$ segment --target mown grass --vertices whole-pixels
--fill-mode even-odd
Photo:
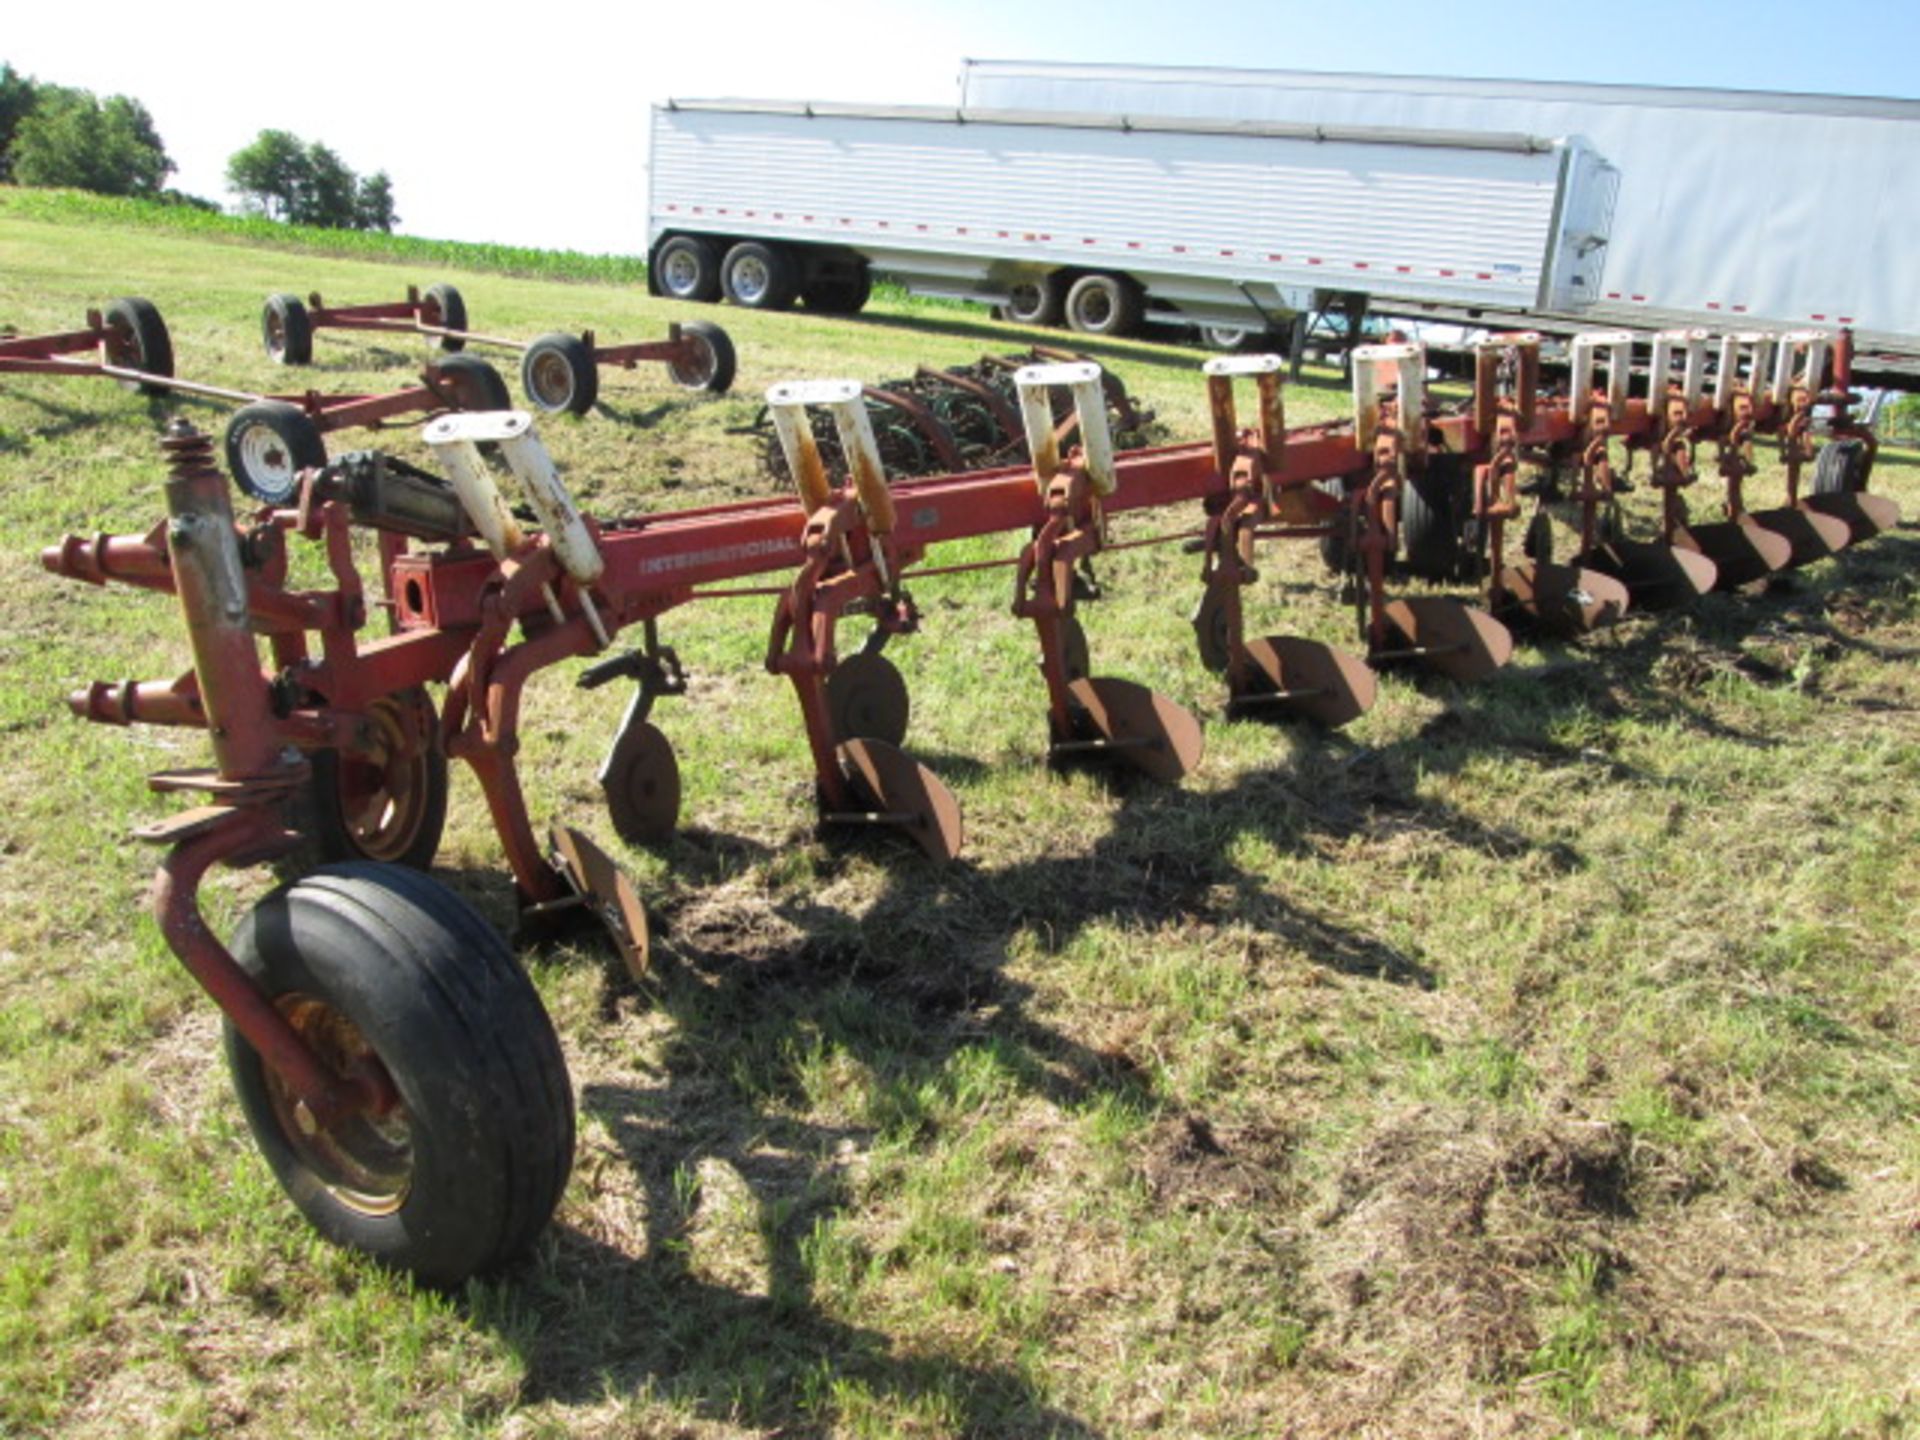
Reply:
[[[655,713],[682,756],[686,829],[660,852],[623,851],[657,918],[658,975],[636,988],[585,947],[527,955],[565,1043],[583,1117],[576,1171],[555,1226],[526,1264],[449,1297],[422,1293],[312,1239],[254,1155],[216,1059],[217,1025],[140,909],[153,858],[123,835],[169,809],[142,777],[200,756],[198,737],[81,726],[59,697],[88,678],[174,674],[186,656],[165,600],[47,578],[35,551],[66,531],[145,530],[158,512],[157,426],[171,409],[97,382],[0,377],[0,723],[11,746],[0,840],[0,1432],[78,1434],[1887,1436],[1915,1428],[1920,1215],[1915,946],[1920,619],[1910,527],[1772,586],[1572,645],[1524,646],[1513,669],[1473,690],[1389,676],[1374,713],[1335,737],[1219,721],[1217,684],[1190,653],[1196,562],[1168,547],[1111,556],[1088,623],[1098,670],[1148,680],[1210,717],[1207,765],[1177,790],[1045,769],[1039,683],[1000,571],[920,584],[926,633],[893,648],[916,698],[910,745],[952,784],[968,811],[968,858],[940,871],[891,844],[820,841],[793,702],[760,667],[770,601],[719,600],[667,617],[694,688]],[[109,222],[30,219],[0,201],[0,318],[25,333],[64,328],[112,294],[147,293],[173,325],[182,374],[259,389],[395,386],[422,357],[409,344],[323,332],[309,377],[273,370],[258,348],[257,308],[272,290],[389,299],[393,267]],[[742,352],[735,394],[689,398],[646,371],[608,375],[600,414],[542,427],[575,490],[598,514],[645,511],[767,490],[749,425],[765,385],[798,374],[884,378],[1037,339],[959,309],[911,311],[885,300],[861,323],[716,311]],[[509,278],[472,264],[406,276],[459,282],[482,329],[649,338],[678,314],[637,287]],[[575,691],[562,673],[530,691],[522,759],[534,808],[611,838],[591,775],[625,697]],[[1193,352],[1130,342],[1099,349],[1180,436],[1204,433]],[[1281,550],[1262,562],[1261,623],[1340,639],[1348,621],[1309,555]],[[506,924],[511,894],[475,789],[460,776],[441,875]],[[209,913],[228,927],[269,881],[242,873],[209,882]],[[1288,391],[1295,421],[1338,414],[1341,388],[1323,373]],[[1920,461],[1893,452],[1880,486],[1920,514]],[[372,438],[424,461],[400,427]]]

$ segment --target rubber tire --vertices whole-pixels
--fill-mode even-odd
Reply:
[[[698,236],[678,235],[664,240],[656,249],[648,271],[649,287],[656,294],[664,298],[697,303],[712,303],[721,299],[720,256],[712,242]],[[692,277],[677,287],[667,283],[668,262],[671,257],[685,257],[693,266]]]
[[[1471,483],[1461,457],[1432,456],[1423,474],[1409,474],[1400,492],[1400,539],[1406,567],[1414,575],[1433,580],[1446,580],[1456,577],[1467,550],[1462,537],[1464,521],[1472,506],[1466,492]]]
[[[729,249],[722,263],[720,272],[721,286],[728,299],[744,308],[763,311],[785,310],[793,305],[798,291],[797,267],[792,257],[783,247],[757,241],[743,241]],[[756,291],[742,292],[740,270],[749,264],[761,267],[766,275],[763,287]]]
[[[464,411],[495,411],[513,409],[512,398],[506,382],[492,365],[478,356],[453,354],[433,362],[432,368],[439,378],[440,388],[452,398],[455,408]]]
[[[430,286],[423,296],[423,310],[428,305],[436,306],[440,317],[438,323],[443,328],[454,330],[468,330],[468,316],[462,295],[453,285],[441,283]],[[463,338],[433,337],[433,343],[442,353],[453,354],[464,350],[466,342]]]
[[[1203,347],[1212,351],[1229,354],[1256,351],[1268,338],[1267,332],[1258,327],[1240,327],[1209,325],[1203,324],[1197,327],[1197,335]]]
[[[539,410],[549,414],[567,413],[579,416],[588,414],[597,400],[599,388],[599,367],[592,348],[579,336],[563,332],[554,332],[537,338],[524,352],[520,372],[521,386],[530,404]],[[550,390],[544,395],[537,387],[537,376],[550,380],[565,375],[566,384],[563,390]]]
[[[225,1039],[231,1079],[255,1141],[282,1187],[322,1237],[435,1287],[451,1287],[522,1255],[548,1224],[566,1185],[574,1147],[573,1095],[563,1053],[541,1000],[500,934],[464,900],[426,875],[396,866],[361,863],[328,867],[268,895],[242,922],[231,949],[240,966],[272,997],[300,993],[326,1002],[352,1022],[387,1069],[411,1120],[412,1165],[406,1193],[391,1214],[372,1214],[335,1194],[297,1148],[276,1114],[265,1067],[254,1049],[228,1024]]]
[[[863,261],[854,277],[839,276],[814,280],[803,285],[799,297],[804,308],[816,313],[839,316],[850,316],[859,313],[871,299],[872,279],[869,268]]]
[[[157,308],[149,301],[140,297],[121,297],[110,302],[103,313],[103,324],[122,338],[117,357],[132,360],[131,368],[159,377],[172,377],[174,373],[174,355],[169,332]],[[121,386],[151,396],[163,396],[171,393],[168,387],[123,379]]]
[[[1008,323],[1041,327],[1056,327],[1062,322],[1064,291],[1058,275],[1050,273],[1035,281],[1018,283],[1010,292],[1007,300],[993,309],[996,317]],[[1030,301],[1024,302],[1019,298],[1026,291],[1032,291]]]
[[[681,322],[682,335],[693,335],[704,341],[711,353],[713,363],[709,372],[684,371],[677,366],[669,365],[669,373],[677,384],[685,389],[716,394],[726,394],[735,377],[737,366],[736,354],[728,333],[719,326],[710,322],[696,320]]]
[[[339,802],[341,754],[335,747],[309,752],[311,773],[289,822],[311,840],[313,854],[320,863],[355,861],[396,864],[425,871],[431,867],[444,832],[450,787],[448,762],[441,740],[438,716],[424,690],[416,686],[394,698],[422,703],[432,718],[431,742],[426,755],[425,806],[415,836],[399,855],[375,856],[368,853],[356,836]]]
[[[1139,288],[1127,277],[1092,272],[1077,279],[1066,295],[1065,316],[1068,326],[1076,332],[1103,338],[1122,338],[1134,334],[1142,323],[1143,305]]]
[[[312,419],[300,407],[284,401],[262,400],[243,406],[229,419],[224,438],[224,451],[230,476],[244,493],[268,505],[285,506],[296,496],[298,471],[324,466],[328,459],[321,433]],[[265,431],[284,460],[285,473],[270,473],[250,467],[245,457],[248,436]]]
[[[262,340],[269,360],[280,365],[296,366],[310,364],[312,356],[312,327],[304,303],[294,294],[278,293],[270,296],[263,307],[261,319]]]
[[[1809,489],[1809,495],[1854,494],[1865,488],[1860,476],[1865,464],[1866,446],[1860,439],[1844,439],[1830,440],[1817,451]]]

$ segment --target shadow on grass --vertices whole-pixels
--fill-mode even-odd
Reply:
[[[1306,738],[1290,760],[1246,772],[1227,790],[1206,793],[1114,775],[1114,823],[1091,846],[1001,866],[932,866],[883,836],[837,845],[813,867],[811,885],[726,898],[726,881],[752,877],[777,858],[775,847],[708,829],[684,832],[670,851],[683,897],[666,909],[646,999],[671,1021],[653,1083],[586,1085],[582,1108],[607,1133],[639,1192],[634,1203],[595,1215],[592,1234],[561,1228],[544,1258],[504,1286],[469,1292],[474,1322],[497,1327],[524,1357],[528,1400],[588,1406],[611,1396],[643,1396],[715,1421],[817,1436],[878,1416],[970,1434],[1096,1435],[1085,1421],[1059,1411],[1018,1363],[981,1361],[982,1342],[903,1341],[939,1332],[909,1316],[890,1324],[887,1305],[940,1307],[947,1331],[960,1315],[1005,1354],[1023,1341],[959,1302],[859,1282],[896,1268],[937,1289],[943,1261],[896,1234],[871,1253],[832,1220],[863,1205],[860,1163],[877,1145],[917,1147],[954,1110],[963,1060],[984,1054],[1006,1085],[1069,1111],[1105,1100],[1144,1113],[1165,1103],[1148,1068],[1123,1051],[1094,1048],[1036,1015],[1034,990],[1009,972],[1015,953],[1056,953],[1092,925],[1151,946],[1155,932],[1181,931],[1203,947],[1230,926],[1341,974],[1430,989],[1443,981],[1419,956],[1311,908],[1242,864],[1241,846],[1256,837],[1285,865],[1356,837],[1388,833],[1564,874],[1588,863],[1577,845],[1490,823],[1434,798],[1427,782],[1493,752],[1566,776],[1565,784],[1665,782],[1562,735],[1568,720],[1628,717],[1754,747],[1774,743],[1718,721],[1697,692],[1729,673],[1763,686],[1792,678],[1728,668],[1745,640],[1784,631],[1847,642],[1836,618],[1857,589],[1889,590],[1916,559],[1914,542],[1884,536],[1871,564],[1827,567],[1755,596],[1706,598],[1689,613],[1642,620],[1476,687],[1443,686],[1446,707],[1409,738],[1370,748],[1334,734]],[[742,1199],[732,1215],[757,1255],[752,1279],[732,1283],[699,1240],[703,1166],[735,1176]],[[893,862],[880,895],[858,919],[814,898],[838,880],[855,852]],[[810,1119],[827,1057],[868,1077],[852,1118]],[[926,756],[952,780],[983,775],[977,760]],[[464,879],[497,908],[498,877]],[[1035,770],[1036,808],[1054,780]]]

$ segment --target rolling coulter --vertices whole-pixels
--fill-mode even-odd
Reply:
[[[410,285],[405,301],[330,307],[316,291],[305,299],[284,292],[270,296],[262,310],[262,336],[268,356],[281,365],[305,365],[311,361],[314,331],[329,328],[425,336],[443,353],[460,352],[470,343],[508,349],[521,353],[521,384],[530,404],[544,412],[584,415],[599,396],[599,368],[608,365],[633,370],[641,361],[663,363],[676,384],[685,389],[720,394],[730,389],[737,360],[729,337],[721,327],[702,321],[669,324],[666,340],[613,346],[600,345],[591,329],[579,335],[556,331],[527,341],[478,333],[469,329],[464,299],[454,286],[439,283],[422,292]]]
[[[152,903],[168,945],[227,1015],[230,1069],[257,1143],[294,1201],[324,1235],[442,1284],[508,1260],[543,1228],[564,1186],[572,1149],[571,1089],[550,1022],[502,939],[462,901],[427,876],[445,812],[447,758],[465,761],[480,783],[528,922],[584,913],[602,920],[634,974],[649,964],[646,911],[609,856],[577,830],[536,835],[516,768],[521,698],[532,676],[560,661],[595,656],[578,683],[637,687],[601,775],[617,830],[638,843],[669,835],[680,808],[677,762],[651,710],[685,683],[659,625],[675,608],[709,596],[773,597],[765,667],[794,687],[824,825],[893,828],[937,861],[962,847],[960,806],[934,772],[908,754],[909,696],[884,649],[924,628],[911,589],[960,570],[1006,567],[1014,613],[1034,625],[1051,762],[1116,764],[1171,784],[1201,763],[1199,718],[1145,684],[1094,672],[1082,617],[1095,557],[1126,546],[1198,540],[1200,659],[1225,677],[1227,714],[1351,721],[1372,703],[1374,673],[1360,656],[1294,637],[1248,638],[1244,610],[1263,543],[1343,536],[1351,543],[1367,658],[1474,679],[1504,662],[1512,642],[1493,615],[1442,595],[1388,601],[1384,587],[1400,534],[1397,500],[1415,477],[1465,466],[1496,563],[1519,455],[1580,457],[1590,507],[1609,494],[1603,439],[1666,445],[1660,424],[1744,444],[1741,407],[1660,409],[1623,395],[1577,407],[1540,395],[1505,337],[1471,405],[1444,413],[1424,396],[1419,352],[1366,355],[1355,421],[1288,430],[1276,358],[1221,358],[1205,367],[1213,432],[1205,443],[1116,450],[1099,367],[1082,361],[1022,367],[1013,384],[1028,454],[1021,465],[890,483],[861,386],[853,380],[781,384],[767,398],[795,495],[600,522],[579,513],[524,413],[443,414],[424,436],[446,478],[366,452],[300,471],[290,496],[237,519],[210,443],[180,420],[168,432],[167,516],[146,535],[70,537],[41,557],[54,574],[174,594],[191,637],[193,669],[172,680],[94,684],[69,699],[85,719],[205,727],[215,765],[154,775],[155,790],[201,794],[205,802],[140,832],[165,848]],[[197,886],[211,866],[256,864],[295,845],[292,815],[329,863],[261,901],[227,946],[201,920]],[[1890,507],[1851,485],[1867,467],[1825,465],[1831,444],[1813,458],[1848,526],[1888,523]],[[964,564],[928,563],[935,545],[1003,533],[1020,537],[1013,556]],[[1186,508],[1198,526],[1129,541],[1109,537],[1119,515]],[[289,587],[292,541],[318,546],[331,578],[327,589]],[[1526,614],[1520,576],[1545,589],[1545,566],[1497,568],[1491,592]],[[356,530],[378,538],[377,598],[356,568]],[[872,623],[863,647],[842,658],[837,627],[845,615]],[[1762,415],[1800,447],[1793,401]],[[1234,386],[1252,385],[1259,413],[1242,424]],[[1073,411],[1076,445],[1061,442],[1061,400]],[[1809,404],[1817,391],[1810,351],[1800,373]],[[839,461],[830,465],[816,434],[823,420]],[[1842,442],[1871,447],[1842,415]]]

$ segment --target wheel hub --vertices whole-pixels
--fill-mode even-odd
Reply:
[[[392,1215],[403,1205],[411,1187],[413,1159],[410,1116],[398,1101],[378,1113],[364,1108],[329,1124],[324,1124],[271,1068],[265,1070],[267,1095],[280,1129],[301,1160],[341,1203],[370,1216]],[[327,1070],[343,1079],[358,1080],[371,1074],[384,1077],[384,1067],[358,1027],[339,1010],[312,995],[294,993],[278,997],[275,1005]]]

